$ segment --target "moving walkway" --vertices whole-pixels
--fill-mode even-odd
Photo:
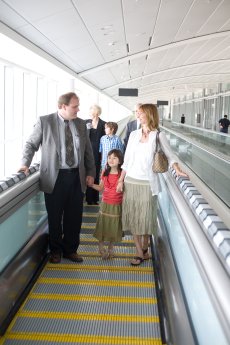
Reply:
[[[0,239],[1,253],[0,296],[0,312],[1,345],[48,344],[154,344],[192,344],[227,345],[230,339],[229,292],[229,253],[223,256],[224,251],[209,239],[209,233],[220,238],[226,247],[229,241],[224,238],[229,229],[217,228],[216,218],[204,211],[196,212],[199,207],[199,200],[188,180],[175,178],[173,170],[159,177],[162,189],[159,199],[158,236],[152,239],[151,246],[153,260],[145,261],[143,265],[136,267],[130,266],[129,260],[134,254],[134,246],[130,234],[126,234],[123,241],[116,245],[116,258],[106,261],[98,256],[97,243],[92,236],[98,207],[85,206],[82,230],[80,252],[84,257],[83,264],[76,264],[63,260],[59,265],[52,265],[47,262],[48,241],[46,216],[43,197],[38,188],[39,170],[35,166],[35,171],[28,177],[3,190],[0,194]]]
[[[219,152],[219,140],[221,140],[222,136],[221,134],[205,130],[197,129],[194,127],[188,129],[193,133],[189,136],[177,124],[176,128],[172,124],[172,128],[163,127],[172,149],[180,159],[189,169],[189,175],[195,185],[199,186],[200,191],[205,197],[217,214],[219,214],[228,227],[230,229],[230,219],[229,215],[230,201],[230,177],[229,173],[230,167],[230,159],[228,155],[224,155]],[[204,132],[202,142],[193,139],[198,135],[197,131]],[[230,149],[230,137],[225,134],[226,144],[228,144]],[[216,149],[214,150],[210,143],[212,140],[214,146],[215,139],[216,137]]]

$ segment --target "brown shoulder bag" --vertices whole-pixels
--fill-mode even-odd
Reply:
[[[168,171],[168,160],[165,154],[162,149],[160,144],[159,137],[160,132],[158,129],[156,137],[156,148],[154,152],[153,167],[152,165],[153,172],[158,173],[163,173],[167,171]]]

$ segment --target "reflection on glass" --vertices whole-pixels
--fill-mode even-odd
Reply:
[[[179,220],[177,214],[168,194],[163,178],[161,178],[162,192],[159,196],[159,204],[162,212],[168,235],[175,262],[177,268],[184,293],[187,303],[191,318],[198,341],[199,345],[218,345],[216,344],[226,345],[230,344],[226,339],[212,304],[207,290],[201,277],[195,261],[191,252]]]
[[[216,155],[214,155],[194,144],[186,141],[174,134],[164,129],[165,131],[171,147],[178,156],[182,162],[183,162],[214,192],[224,203],[230,207],[230,177],[229,172],[230,166],[230,162],[227,161],[220,158]]]
[[[40,192],[36,195],[14,213],[2,223],[0,225],[0,273],[11,260],[23,247],[35,232],[39,226],[47,217],[43,193]]]

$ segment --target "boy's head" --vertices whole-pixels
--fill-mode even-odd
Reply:
[[[115,122],[107,122],[105,125],[105,131],[107,135],[115,135],[117,131],[118,127],[117,123]]]

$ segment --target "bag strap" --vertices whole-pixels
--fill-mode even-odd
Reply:
[[[157,148],[160,147],[160,143],[159,138],[160,131],[158,128],[156,136],[156,142],[155,153],[158,152],[159,149]]]

